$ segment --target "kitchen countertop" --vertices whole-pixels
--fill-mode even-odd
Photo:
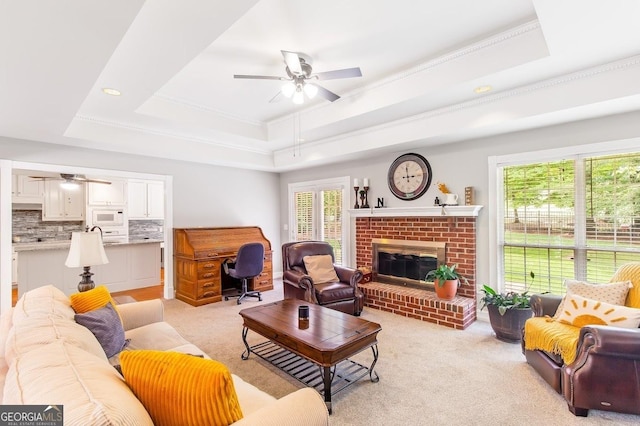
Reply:
[[[21,243],[13,243],[13,251],[17,252],[24,251],[68,249],[70,246],[71,240],[62,240],[60,241],[27,242]],[[125,242],[105,242],[104,245],[106,247],[118,245],[145,244],[151,244],[153,243],[158,244],[163,243],[163,240],[157,239],[130,239]]]

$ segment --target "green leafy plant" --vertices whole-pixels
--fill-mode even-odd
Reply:
[[[493,305],[497,306],[500,315],[504,315],[508,309],[517,309],[530,308],[530,296],[527,290],[521,293],[512,291],[504,293],[499,293],[491,287],[484,284],[482,290],[485,293],[481,300],[483,304],[481,308],[482,309],[489,305]],[[532,283],[535,278],[535,275],[533,271],[530,272]]]
[[[444,281],[453,280],[458,280],[458,288],[461,284],[461,281],[464,281],[466,285],[468,282],[467,278],[462,275],[456,270],[457,264],[450,266],[443,264],[434,269],[428,272],[425,278],[425,281],[433,282],[436,279],[438,279],[438,284],[441,288],[444,285]]]

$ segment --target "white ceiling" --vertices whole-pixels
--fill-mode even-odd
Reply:
[[[375,154],[449,142],[640,109],[640,2],[632,0],[347,0],[304,1],[300,0],[108,0],[0,0],[0,135],[82,147],[271,171],[284,171]],[[360,66],[363,77],[320,82],[342,98],[333,103],[317,98],[298,107],[289,100],[270,103],[282,83],[275,80],[234,80],[233,74],[286,75],[281,50],[303,52],[312,58],[315,72]],[[102,94],[102,87],[118,88],[123,96],[115,97]],[[491,84],[493,91],[478,95],[472,89]]]

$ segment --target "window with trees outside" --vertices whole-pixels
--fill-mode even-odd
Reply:
[[[498,167],[498,180],[501,185],[502,212],[498,226],[499,255],[505,290],[522,291],[527,288],[531,293],[547,292],[564,294],[564,279],[571,278],[600,283],[607,282],[620,265],[632,261],[640,261],[640,153],[628,153],[623,155],[593,156],[578,156],[550,162]]]

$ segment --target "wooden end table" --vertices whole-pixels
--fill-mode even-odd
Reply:
[[[244,323],[242,338],[246,348],[241,357],[245,361],[252,352],[286,372],[306,385],[314,387],[322,394],[330,414],[331,410],[332,384],[336,385],[332,394],[337,393],[368,374],[372,382],[378,382],[379,378],[374,368],[378,358],[377,333],[382,329],[379,324],[334,310],[295,299],[287,299],[280,301],[241,310],[239,314],[243,317]],[[347,358],[371,347],[373,354],[373,360],[369,368]],[[270,340],[250,347],[246,339],[249,329]],[[309,307],[309,320],[299,320],[298,308],[304,305]]]

